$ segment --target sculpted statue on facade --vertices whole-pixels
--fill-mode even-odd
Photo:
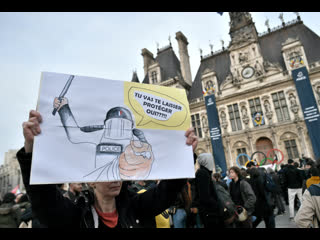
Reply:
[[[273,112],[272,112],[270,104],[268,100],[266,100],[264,101],[264,105],[266,112],[266,114],[265,114],[268,119],[271,124],[272,122],[272,120]]]
[[[226,115],[224,111],[221,111],[220,115],[221,125],[224,129],[226,129],[228,125],[226,118]]]
[[[246,126],[249,122],[249,119],[246,107],[244,106],[242,106],[241,111],[242,115],[242,119]]]
[[[291,104],[290,108],[292,112],[293,112],[295,116],[295,120],[298,120],[299,119],[298,115],[299,107],[296,101],[296,98],[293,93],[290,93],[289,96],[290,106]]]
[[[266,112],[266,113],[271,112],[270,104],[268,100],[265,100],[264,105]]]
[[[239,55],[239,62],[240,64],[244,63],[248,61],[248,53],[247,52],[243,53],[240,52]]]
[[[289,93],[289,97],[290,105],[293,106],[297,105],[296,98],[292,92],[290,95]]]
[[[258,77],[262,75],[263,75],[263,68],[261,64],[257,61],[256,62],[255,66],[254,64],[255,71],[255,75]]]
[[[238,69],[235,68],[234,71],[235,73],[233,74],[232,83],[234,86],[239,86],[240,84],[241,79]]]
[[[243,106],[241,110],[243,118],[247,117],[247,111],[246,107]]]
[[[320,106],[320,87],[319,85],[316,89],[316,93],[318,97],[318,103]]]
[[[210,137],[210,134],[208,125],[208,121],[206,116],[202,116],[202,120],[201,118],[203,127],[206,137]]]

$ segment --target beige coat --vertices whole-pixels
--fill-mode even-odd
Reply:
[[[320,222],[320,184],[314,184],[316,185],[311,185],[304,193],[302,199],[302,203],[298,211],[294,220],[295,220],[296,225],[300,228],[308,228],[312,227],[315,228],[319,228],[319,223],[318,225],[317,218]],[[314,189],[309,189],[312,188]],[[311,191],[314,190],[316,191]]]

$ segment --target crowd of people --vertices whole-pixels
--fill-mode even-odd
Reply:
[[[313,185],[320,190],[320,162],[308,159],[305,165],[297,166],[293,160],[289,159],[286,165],[282,164],[280,171],[275,171],[271,168],[258,167],[253,162],[249,162],[245,168],[231,167],[224,178],[221,173],[213,172],[214,161],[211,153],[204,153],[195,158],[196,170],[196,178],[187,180],[182,189],[177,192],[176,198],[168,208],[164,209],[161,213],[146,219],[141,226],[151,228],[256,228],[263,220],[266,228],[276,228],[275,216],[285,214],[285,204],[289,206],[290,219],[294,220],[294,214],[296,209],[296,216],[295,220],[298,227],[318,227],[319,203],[313,195],[320,197],[312,192],[316,191],[309,188]],[[27,194],[20,194],[6,193],[0,206],[0,228],[44,228],[49,227],[40,221],[32,212],[31,202]],[[94,188],[87,183],[70,183],[67,191],[63,188],[64,184],[56,185],[57,191],[65,198],[69,199],[76,206],[81,198],[87,203],[90,199],[88,192],[94,193]],[[127,182],[126,186],[131,195],[140,194],[156,188],[162,181],[153,181],[137,181]],[[233,207],[227,210],[220,198],[221,191],[228,195]],[[96,210],[97,214],[103,223],[110,224],[108,220],[103,220],[104,212]],[[226,223],[225,211],[231,211],[231,219],[229,212],[228,218],[233,220]],[[239,220],[242,212],[245,217],[242,221]],[[266,181],[271,178],[271,184]],[[272,185],[269,190],[267,184]]]
[[[214,172],[214,161],[211,153],[194,154],[195,174],[195,179],[183,179],[148,181],[127,181],[83,183],[70,183],[68,190],[63,189],[63,185],[29,185],[32,154],[33,137],[40,133],[41,114],[31,110],[28,122],[23,124],[23,129],[25,140],[25,145],[17,154],[26,190],[25,194],[16,196],[12,193],[5,194],[0,206],[0,228],[98,228],[102,229],[117,228],[201,228],[215,229],[230,228],[256,228],[263,220],[266,228],[276,228],[275,216],[285,214],[285,205],[289,205],[289,218],[299,227],[319,227],[320,211],[320,160],[304,159],[300,160],[300,164],[289,159],[287,164],[282,164],[280,170],[256,165],[254,161],[247,162],[245,169],[234,166],[230,167],[226,173]],[[185,132],[186,144],[196,149],[198,140],[192,128]]]

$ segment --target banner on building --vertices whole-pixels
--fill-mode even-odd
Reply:
[[[309,78],[308,72],[305,66],[292,71],[292,76],[295,83],[300,102],[304,116],[305,121],[308,131],[314,153],[316,159],[320,158],[320,117],[319,112],[312,88]]]
[[[221,130],[220,125],[218,113],[216,106],[215,98],[214,94],[210,94],[212,95],[205,96],[205,103],[207,111],[208,120],[208,124],[210,132],[210,136],[213,152],[214,159],[216,167],[216,172],[220,167],[221,169],[224,174],[227,170],[227,166],[224,152],[224,148],[222,142]]]

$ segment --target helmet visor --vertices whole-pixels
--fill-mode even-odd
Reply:
[[[132,137],[132,128],[133,124],[132,121],[126,119],[120,118],[114,118],[107,120],[105,124],[106,129],[105,130],[104,137],[110,139],[131,139]]]

